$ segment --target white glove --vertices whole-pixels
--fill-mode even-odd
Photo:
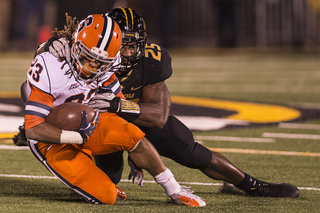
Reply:
[[[101,113],[105,112],[116,113],[126,120],[130,122],[134,121],[136,119],[140,116],[141,111],[140,110],[140,105],[137,103],[128,100],[122,99],[119,97],[115,96],[113,92],[111,90],[104,88],[100,88],[98,93],[89,101],[88,106],[95,110],[99,110]]]
[[[88,104],[91,108],[95,110],[99,110],[101,113],[104,112],[118,113],[121,109],[121,101],[119,97],[116,97],[112,91],[108,91],[108,92],[101,93],[97,93],[90,101]]]
[[[65,58],[66,62],[69,63],[71,62],[71,56],[69,42],[67,39],[62,37],[62,38],[54,40],[52,42],[49,47],[49,52],[55,56],[55,57],[60,58]]]

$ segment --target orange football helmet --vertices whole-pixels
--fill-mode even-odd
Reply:
[[[72,61],[71,68],[79,79],[88,83],[95,80],[104,74],[108,71],[113,67],[116,60],[119,56],[119,52],[121,45],[122,41],[121,32],[118,24],[109,17],[105,15],[101,14],[97,14],[93,15],[90,15],[85,19],[80,22],[77,28],[72,37],[72,42],[71,53]],[[86,60],[90,62],[94,62],[97,66],[91,67],[83,63]]]

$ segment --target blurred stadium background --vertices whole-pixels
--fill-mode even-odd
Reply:
[[[201,173],[181,166],[164,158],[165,163],[175,174],[178,181],[208,183],[214,186],[200,185],[192,185],[193,189],[208,202],[206,208],[194,210],[170,205],[165,196],[160,196],[162,188],[153,183],[141,189],[123,180],[120,184],[130,197],[127,202],[119,202],[114,206],[107,206],[108,212],[170,212],[236,212],[319,212],[320,205],[319,200],[320,187],[319,183],[320,148],[319,144],[320,110],[320,0],[116,0],[0,0],[0,147],[0,212],[106,212],[106,207],[97,205],[93,206],[83,202],[58,181],[46,177],[51,174],[40,165],[28,150],[14,146],[11,138],[23,121],[23,104],[19,97],[20,84],[26,79],[26,72],[30,65],[36,46],[50,37],[54,28],[63,29],[65,22],[65,13],[80,20],[93,13],[105,13],[114,7],[125,6],[133,8],[143,16],[146,22],[149,42],[153,42],[165,47],[173,59],[173,75],[167,82],[173,100],[178,96],[184,96],[248,102],[286,106],[301,111],[302,116],[288,128],[287,124],[258,125],[251,128],[220,129],[209,131],[194,131],[195,139],[203,142],[204,146],[218,149],[240,168],[259,178],[270,181],[288,181],[298,186],[301,190],[301,199],[261,199],[232,195],[225,195],[219,192],[220,184],[207,178]],[[271,132],[292,135],[300,134],[307,138],[274,138],[265,134]],[[244,141],[255,137],[262,141],[272,139],[273,143]],[[123,179],[127,178],[129,169],[126,164]],[[145,180],[153,181],[152,177],[146,173]],[[262,154],[269,150],[274,154]],[[253,154],[242,151],[252,150]],[[229,138],[229,142],[220,138]],[[233,141],[235,137],[242,140]],[[38,178],[36,182],[32,177]],[[276,116],[270,113],[270,117]]]
[[[33,51],[38,44],[52,36],[51,32],[54,28],[63,29],[65,22],[65,13],[82,20],[89,14],[98,13],[105,13],[114,7],[123,6],[131,7],[140,13],[144,18],[146,22],[149,41],[154,42],[168,48],[212,48],[221,47],[225,48],[246,47],[258,48],[263,50],[268,47],[296,47],[292,51],[300,50],[310,52],[319,51],[320,37],[320,0],[314,0],[195,0],[78,0],[0,0],[0,51]]]

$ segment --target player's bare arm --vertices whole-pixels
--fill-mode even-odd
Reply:
[[[60,138],[62,131],[62,130],[46,122],[43,122],[31,128],[26,130],[26,135],[28,139],[31,139],[44,142],[50,143],[54,143],[58,144],[62,142],[60,142]]]
[[[141,109],[141,113],[139,117],[134,121],[135,124],[147,127],[151,127],[162,128],[167,121],[169,115],[171,102],[169,92],[167,87],[164,81],[152,84],[151,84],[143,88],[142,95],[142,99],[139,103]]]

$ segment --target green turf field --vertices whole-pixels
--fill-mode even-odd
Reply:
[[[202,208],[195,208],[172,205],[161,186],[154,183],[152,177],[145,172],[145,183],[143,189],[126,181],[129,170],[127,164],[119,186],[127,193],[128,199],[124,201],[118,201],[112,206],[89,204],[50,174],[32,155],[30,151],[25,149],[20,150],[4,148],[6,146],[15,147],[10,139],[0,138],[0,212],[162,212],[320,212],[320,121],[319,117],[320,103],[320,59],[319,54],[292,53],[275,51],[262,53],[249,50],[208,50],[204,51],[196,50],[169,50],[173,59],[173,76],[166,82],[172,96],[189,96],[193,97],[277,105],[295,108],[303,111],[302,115],[307,117],[292,122],[293,126],[287,125],[287,121],[270,125],[253,125],[249,127],[206,131],[194,131],[195,139],[211,149],[218,150],[237,166],[246,172],[262,180],[273,182],[291,182],[300,189],[300,197],[296,199],[270,198],[250,198],[236,192],[232,194],[220,192],[222,182],[209,179],[199,171],[183,167],[170,160],[163,158],[166,165],[172,170],[177,180],[187,186],[191,186],[195,193],[205,199],[207,206]],[[2,81],[0,88],[0,98],[18,97],[18,93],[21,82],[25,80],[27,71],[34,53],[0,53],[0,73]]]

